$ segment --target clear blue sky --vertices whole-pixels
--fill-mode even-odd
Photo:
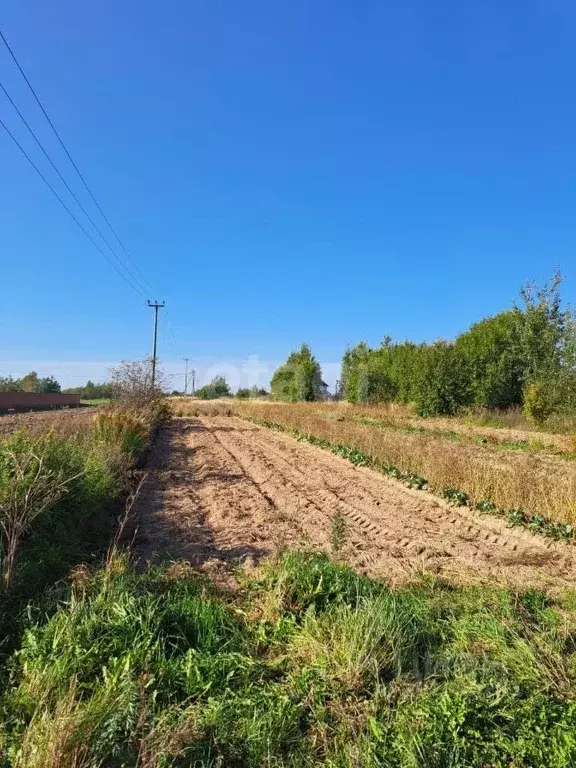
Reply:
[[[198,366],[243,360],[250,355],[276,362],[305,339],[321,361],[337,362],[345,345],[363,338],[376,345],[383,335],[420,340],[454,336],[474,321],[509,306],[525,278],[546,279],[559,264],[566,276],[565,299],[575,301],[576,168],[576,7],[571,0],[519,0],[464,3],[459,0],[375,2],[245,0],[84,2],[4,0],[0,25],[86,178],[144,273],[168,304],[178,347],[163,333],[161,355],[174,371],[185,353]],[[0,247],[2,295],[0,306],[0,372],[35,361],[37,369],[58,364],[58,375],[80,377],[120,358],[139,358],[149,351],[152,314],[79,232],[6,137],[0,132]],[[0,51],[0,76],[64,170],[69,168],[4,49]],[[0,114],[47,172],[51,172],[1,93]]]

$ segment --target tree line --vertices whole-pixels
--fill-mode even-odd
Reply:
[[[562,309],[559,289],[561,278],[556,274],[551,282],[541,287],[527,285],[521,290],[520,301],[510,309],[476,323],[453,341],[440,340],[432,344],[394,343],[386,337],[378,348],[370,348],[364,341],[347,350],[343,356],[340,389],[344,399],[357,403],[374,403],[387,402],[414,403],[421,415],[454,414],[467,405],[500,409],[522,405],[533,420],[542,421],[553,412],[576,410],[576,318],[572,311]]]
[[[61,387],[58,381],[54,377],[50,376],[41,377],[34,371],[32,371],[20,378],[13,378],[12,376],[4,377],[0,377],[0,392],[56,393],[61,392]]]
[[[63,390],[64,394],[75,394],[80,395],[83,400],[109,399],[113,397],[113,385],[111,382],[95,383],[90,380],[88,380],[86,384],[82,386],[74,387]]]
[[[415,405],[420,415],[452,415],[466,407],[508,408],[523,405],[527,416],[536,422],[541,422],[554,412],[576,412],[576,316],[572,310],[562,308],[560,292],[561,277],[557,273],[551,281],[539,287],[531,283],[522,288],[519,301],[510,309],[476,323],[452,341],[440,340],[433,343],[394,342],[387,336],[376,349],[363,341],[345,351],[336,396],[353,403],[410,403]],[[319,400],[326,397],[326,388],[322,384],[320,367],[307,345],[301,345],[274,374],[271,387],[273,399],[293,401]]]
[[[42,394],[51,393],[76,394],[80,395],[82,399],[90,400],[109,398],[113,396],[113,382],[97,383],[88,380],[86,384],[81,386],[63,389],[58,381],[52,376],[39,376],[34,370],[20,378],[15,378],[11,376],[0,377],[0,392],[26,392]]]

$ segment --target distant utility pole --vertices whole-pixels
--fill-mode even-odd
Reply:
[[[186,367],[185,370],[185,386],[184,391],[185,395],[187,395],[188,383],[188,363],[189,359],[187,356],[185,359],[184,357]]]
[[[192,369],[191,373],[192,379],[192,397],[196,396],[195,395],[195,377],[196,373],[195,369]]]
[[[152,388],[154,390],[156,373],[157,353],[157,340],[158,318],[158,309],[165,307],[165,302],[158,303],[157,299],[153,304],[148,300],[148,307],[154,308],[154,330],[153,345],[152,368]]]

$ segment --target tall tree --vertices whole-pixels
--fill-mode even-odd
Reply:
[[[271,391],[274,399],[292,402],[301,401],[314,401],[321,398],[323,387],[320,365],[312,354],[310,347],[306,344],[302,344],[300,349],[291,353],[284,364],[275,371],[271,383]]]

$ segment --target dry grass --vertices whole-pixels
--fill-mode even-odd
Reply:
[[[487,417],[484,422],[474,416],[423,418],[416,415],[410,407],[395,404],[372,406],[360,406],[339,403],[335,404],[320,404],[313,406],[327,415],[343,419],[372,418],[391,428],[430,431],[432,436],[442,437],[451,432],[463,439],[468,438],[472,442],[482,438],[493,444],[523,441],[533,446],[534,450],[571,452],[575,450],[574,439],[570,434],[534,431],[518,411],[507,412],[508,422],[500,413],[496,416],[492,411],[492,422]],[[500,426],[495,425],[501,417]]]
[[[491,500],[504,509],[522,508],[525,512],[544,515],[556,521],[567,523],[576,523],[576,463],[545,454],[525,452],[503,452],[490,445],[476,445],[435,436],[433,432],[407,433],[396,428],[379,428],[359,422],[354,416],[358,409],[339,405],[320,404],[233,403],[229,401],[203,404],[192,402],[187,410],[184,403],[180,404],[177,415],[194,415],[232,412],[242,417],[277,423],[286,428],[348,446],[369,455],[377,462],[394,465],[404,471],[425,477],[432,491],[440,495],[445,487],[451,486],[467,493],[473,502]],[[359,409],[365,414],[371,409]]]

